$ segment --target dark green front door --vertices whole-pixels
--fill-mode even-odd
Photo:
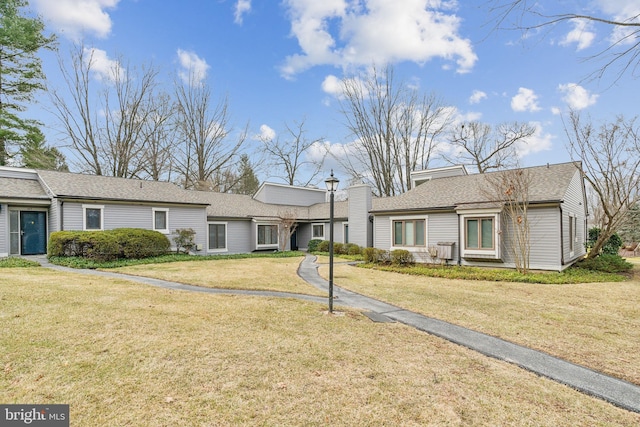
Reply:
[[[21,251],[21,255],[37,255],[46,253],[46,212],[41,212],[21,211],[20,214]]]

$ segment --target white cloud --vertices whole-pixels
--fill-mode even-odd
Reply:
[[[110,34],[112,25],[111,18],[105,9],[114,9],[121,0],[31,0],[37,11],[42,16],[44,21],[49,23],[56,28],[56,31],[75,41],[80,40],[84,34],[89,33],[101,38],[105,38]]]
[[[270,141],[274,140],[276,136],[276,132],[272,128],[265,124],[264,124],[259,127],[259,132],[255,137],[255,139],[262,141]]]
[[[569,107],[574,110],[581,110],[590,106],[596,103],[598,96],[597,94],[590,94],[588,90],[577,84],[573,83],[568,83],[566,84],[561,84],[557,87],[559,91],[565,95],[562,98]]]
[[[403,0],[402,7],[398,7],[398,0],[363,0],[355,3],[345,0],[284,0],[291,19],[291,33],[297,40],[302,52],[288,57],[281,70],[286,78],[317,65],[332,65],[344,68],[403,61],[422,63],[437,58],[455,62],[459,73],[470,72],[477,59],[470,41],[461,37],[458,33],[461,22],[460,18],[449,11],[458,3],[452,0]]]
[[[251,0],[237,0],[235,7],[234,20],[235,24],[242,24],[244,15],[251,11]]]
[[[93,72],[93,74],[100,82],[112,82],[118,79],[120,80],[126,77],[125,70],[117,60],[110,59],[104,50],[93,48],[84,48],[84,54],[85,62],[90,61],[90,67]]]
[[[533,135],[525,140],[521,140],[516,143],[515,146],[518,157],[522,158],[528,155],[543,151],[547,151],[552,149],[552,142],[555,137],[553,135],[544,132],[541,123],[537,122],[528,123],[536,129]]]
[[[577,51],[582,50],[591,46],[597,34],[591,31],[593,24],[588,21],[580,19],[571,19],[569,22],[573,25],[573,29],[560,41],[560,45],[567,46],[576,43],[577,45]]]
[[[541,108],[538,106],[537,101],[538,97],[533,90],[527,88],[519,87],[518,94],[513,97],[511,101],[511,107],[514,111],[521,112],[526,112],[524,111],[532,112],[539,111]]]
[[[207,63],[205,59],[199,57],[196,53],[179,49],[177,52],[179,62],[181,69],[178,73],[181,80],[186,84],[200,84],[207,76],[207,72],[210,67]]]
[[[337,98],[341,98],[343,94],[343,85],[342,80],[337,77],[333,75],[328,75],[323,81],[321,86],[323,91],[328,94],[335,96]]]
[[[618,0],[614,1],[608,0],[597,0],[596,2],[602,11],[606,14],[610,16],[612,20],[623,22],[632,22],[636,23],[640,22],[640,1],[636,0]],[[635,31],[635,27],[614,26],[608,40],[612,43],[617,43],[625,45],[629,45],[635,43],[637,39],[634,37]]]
[[[487,94],[485,92],[478,90],[474,90],[472,94],[469,99],[469,103],[472,104],[476,104],[487,98]]]

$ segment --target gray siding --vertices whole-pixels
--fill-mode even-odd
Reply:
[[[373,236],[374,234],[374,240],[373,247],[381,249],[386,249],[388,250],[391,246],[391,232],[390,217],[385,215],[375,216],[373,225],[374,229]]]
[[[576,170],[576,172],[567,190],[562,208],[562,234],[563,238],[562,253],[563,259],[565,264],[570,264],[587,253],[585,247],[587,230],[586,229],[586,202],[580,172]],[[577,241],[574,244],[574,250],[573,255],[570,251],[569,220],[569,216],[575,216],[577,225],[576,232]]]
[[[301,187],[291,187],[277,184],[265,183],[256,194],[254,198],[259,201],[266,203],[282,205],[305,206],[310,206],[317,203],[324,203],[326,200],[326,192],[323,190],[313,189],[309,189]]]
[[[458,215],[454,212],[449,213],[429,214],[427,223],[428,229],[427,239],[428,239],[427,247],[437,246],[438,242],[456,242],[452,249],[453,260],[447,261],[450,263],[457,263],[459,246],[458,237],[459,230]],[[430,259],[427,261],[431,262],[434,261]]]
[[[9,224],[8,205],[0,203],[0,257],[4,257],[8,256],[9,250]]]
[[[558,207],[546,207],[544,208],[530,208],[528,212],[528,219],[530,227],[530,244],[529,267],[532,269],[549,270],[561,270],[560,253],[561,244],[560,237],[560,211]],[[501,219],[501,253],[502,265],[498,264],[493,264],[497,266],[514,268],[515,266],[514,246],[512,237],[514,232],[514,226],[504,214]]]
[[[168,223],[171,234],[167,236],[173,245],[174,230],[181,228],[192,228],[196,232],[195,243],[205,249],[207,241],[206,212],[204,207],[186,207],[114,204],[100,203],[65,202],[63,206],[63,230],[83,230],[83,205],[92,205],[103,206],[103,228],[106,230],[118,228],[132,228],[153,229],[153,207],[169,208]]]
[[[252,251],[250,245],[251,237],[251,228],[252,224],[251,221],[209,221],[212,222],[226,222],[227,226],[226,233],[227,231],[227,252],[232,254],[241,253],[247,253]]]
[[[308,244],[311,239],[311,230],[312,232],[311,224],[307,223],[299,223],[297,229],[297,237],[298,245],[299,249],[304,250],[308,250]]]
[[[372,200],[371,187],[367,185],[353,186],[348,188],[349,205],[348,217],[349,227],[349,241],[363,247],[369,247],[373,245],[373,227],[369,220],[369,212],[372,206]],[[340,225],[340,233],[343,234],[343,227]],[[336,237],[336,241],[343,241],[337,239]]]

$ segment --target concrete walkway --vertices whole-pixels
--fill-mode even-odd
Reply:
[[[571,387],[586,394],[602,399],[627,410],[640,413],[640,386],[609,376],[563,360],[545,353],[527,348],[501,339],[412,312],[384,302],[334,286],[334,304],[368,311],[378,321],[389,319],[397,321],[479,352],[485,355],[514,364],[535,373]],[[130,280],[164,288],[214,294],[229,294],[293,298],[326,304],[328,298],[282,292],[206,288],[161,280],[110,272],[91,270],[81,270],[53,265],[43,258],[37,260],[45,267],[57,270]],[[298,271],[299,276],[316,288],[328,292],[328,282],[319,276],[315,256],[307,255],[300,265]]]

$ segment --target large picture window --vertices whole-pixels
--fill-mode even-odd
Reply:
[[[103,213],[104,207],[95,205],[83,205],[83,230],[103,230]]]
[[[465,249],[481,249],[492,250],[495,248],[494,241],[494,217],[488,217],[484,218],[465,218]]]
[[[209,241],[209,249],[215,251],[226,250],[227,243],[226,242],[226,223],[211,223],[208,225]]]
[[[408,219],[404,220],[393,220],[393,246],[425,246],[426,238],[426,221],[423,219]]]
[[[260,225],[260,223],[257,227],[258,232],[257,245],[278,245],[278,225],[266,225],[268,224]]]

